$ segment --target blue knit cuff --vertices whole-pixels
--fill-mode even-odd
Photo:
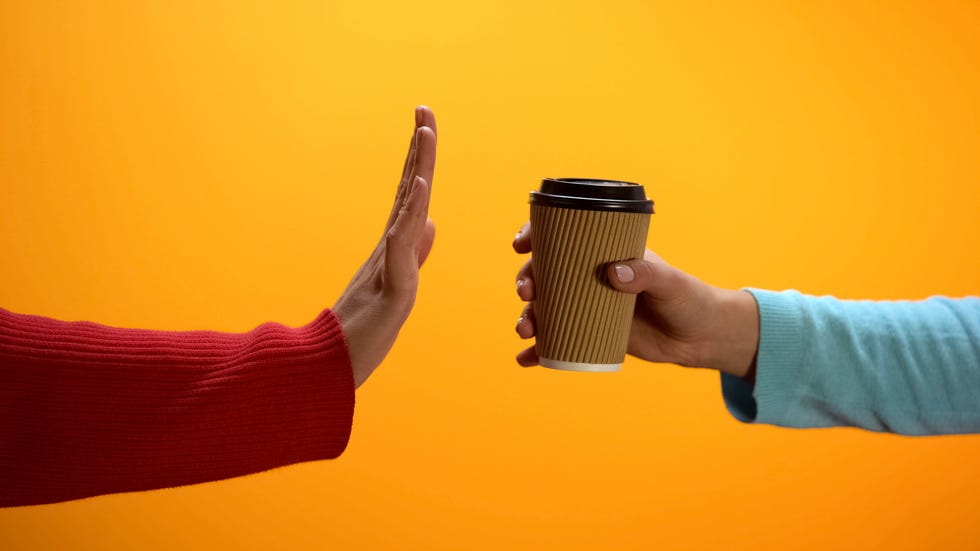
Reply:
[[[738,421],[780,424],[791,404],[791,394],[800,364],[802,344],[802,322],[799,308],[795,303],[793,292],[780,293],[753,289],[746,289],[755,299],[759,307],[760,317],[760,340],[757,358],[756,381],[754,385],[742,379],[726,374],[721,374],[722,392],[726,407]]]

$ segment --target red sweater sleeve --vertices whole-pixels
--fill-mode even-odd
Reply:
[[[0,506],[49,503],[109,493],[155,489],[235,477],[293,463],[335,457],[343,453],[349,438],[354,406],[354,385],[349,356],[338,319],[328,309],[308,325],[294,329],[270,322],[241,335],[206,331],[172,332],[112,328],[88,322],[63,322],[41,317],[17,314],[0,309]]]

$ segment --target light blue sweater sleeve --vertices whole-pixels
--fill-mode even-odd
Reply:
[[[917,302],[844,301],[829,297],[810,297],[794,291],[780,292],[750,290],[759,305],[761,325],[755,384],[722,374],[722,390],[727,408],[738,420],[799,428],[845,426],[911,435],[970,433],[980,432],[980,298],[949,299],[940,296]]]

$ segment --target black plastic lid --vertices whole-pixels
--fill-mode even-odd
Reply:
[[[530,203],[537,205],[581,210],[614,211],[650,214],[654,212],[653,208],[654,202],[646,197],[643,185],[622,181],[578,178],[544,178],[540,190],[531,192]]]

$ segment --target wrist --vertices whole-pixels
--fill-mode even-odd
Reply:
[[[742,378],[752,378],[759,342],[759,309],[754,297],[749,292],[724,289],[715,289],[715,306],[712,327],[704,355],[704,366]]]

